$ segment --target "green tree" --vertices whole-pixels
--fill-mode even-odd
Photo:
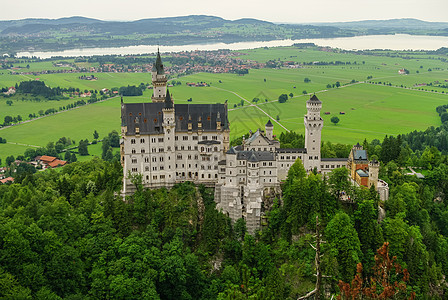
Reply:
[[[337,116],[333,116],[331,119],[331,122],[335,125],[337,125],[339,122],[340,121],[338,117]]]
[[[356,270],[356,266],[360,259],[361,254],[360,243],[357,233],[348,215],[344,212],[340,212],[333,217],[326,227],[325,232],[329,254],[336,259],[338,278],[343,278],[343,280],[348,281],[353,278]]]
[[[278,102],[281,103],[285,103],[288,99],[288,95],[286,94],[281,94],[278,98]]]
[[[78,150],[79,155],[83,156],[87,156],[89,155],[88,150],[88,141],[87,139],[85,140],[81,140],[79,141]]]
[[[96,129],[95,131],[94,129],[93,137],[96,141],[99,137],[99,135]]]

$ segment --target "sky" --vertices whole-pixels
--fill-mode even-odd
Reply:
[[[448,0],[313,0],[257,0],[162,0],[158,1],[150,0],[78,0],[74,1],[60,0],[18,0],[7,2],[7,13],[0,14],[0,20],[10,20],[28,18],[57,18],[75,16],[81,16],[107,20],[133,20],[149,18],[181,16],[195,14],[213,15],[232,20],[243,18],[252,18],[281,23],[302,23],[329,22],[407,18],[415,18],[427,21],[448,22]]]

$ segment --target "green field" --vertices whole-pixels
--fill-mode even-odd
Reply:
[[[410,86],[416,83],[438,81],[442,83],[448,78],[447,63],[424,55],[411,59],[334,53],[286,47],[282,48],[247,50],[248,58],[262,60],[280,58],[286,60],[311,61],[326,60],[357,61],[357,65],[333,66],[310,66],[294,69],[252,69],[248,75],[200,73],[178,78],[182,85],[169,88],[176,103],[191,103],[186,100],[192,98],[192,103],[223,103],[227,100],[229,104],[229,118],[232,138],[263,127],[270,116],[274,120],[279,118],[279,123],[274,122],[274,133],[278,134],[285,130],[303,132],[303,116],[305,112],[305,101],[310,97],[301,92],[316,93],[323,104],[322,116],[324,120],[323,140],[350,144],[376,138],[381,139],[386,135],[395,135],[416,130],[425,130],[428,126],[440,126],[440,120],[435,110],[438,105],[448,104],[448,95],[440,92],[447,90],[442,88],[435,89],[438,93],[407,89],[398,86]],[[8,142],[39,146],[44,146],[50,141],[55,141],[64,135],[76,141],[87,138],[92,141],[92,131],[97,130],[100,134],[100,138],[112,130],[119,130],[120,118],[120,100],[118,97],[103,102],[85,106],[76,109],[0,130],[0,137],[6,138]],[[96,89],[116,87],[150,82],[150,73],[99,73],[97,81],[86,81],[78,79],[79,74],[51,74],[38,76],[49,86],[76,87],[83,89]],[[23,111],[35,112],[39,108],[53,105],[52,101],[37,103],[26,101],[17,101],[9,108],[1,98],[0,105],[2,109],[0,115],[6,115],[8,108],[14,116]],[[4,159],[8,155],[21,155],[27,146],[11,144],[0,144],[0,158]],[[125,97],[125,102],[149,102],[152,90],[147,90],[142,97]],[[22,80],[21,76],[0,75],[1,83],[6,82],[10,85]],[[208,82],[210,87],[187,87],[185,82]],[[277,103],[278,96],[284,93],[294,95],[285,103]],[[367,76],[372,76],[372,82],[387,81],[393,86],[365,83]],[[398,75],[398,69],[406,67],[412,72],[408,75]],[[341,120],[336,126],[330,122],[331,116],[338,116]],[[338,81],[342,87],[327,89],[327,84],[331,85]],[[256,97],[260,99],[256,106],[251,101]],[[247,100],[242,107],[239,103],[242,99]],[[310,78],[309,84],[304,82],[304,78]],[[58,108],[63,101],[54,103]],[[428,72],[428,68],[439,69]],[[357,83],[349,84],[354,79]],[[416,69],[422,70],[417,74]],[[99,151],[93,151],[98,155]]]

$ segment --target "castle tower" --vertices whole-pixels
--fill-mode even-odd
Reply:
[[[272,124],[270,119],[269,119],[265,126],[265,132],[266,136],[269,140],[273,140],[273,128],[274,128],[273,124]]]
[[[322,103],[315,94],[306,102],[307,113],[304,117],[305,133],[305,146],[307,153],[304,162],[305,169],[308,171],[312,171],[315,167],[319,171],[321,170],[320,166],[321,156],[321,133],[323,125],[323,120],[320,115],[320,112],[322,107]]]
[[[152,72],[152,77],[153,89],[152,102],[164,102],[167,92],[167,79],[164,70],[163,64],[161,58],[160,53],[158,50],[156,61],[153,65]]]
[[[369,189],[373,184],[375,187],[377,190],[379,171],[379,162],[375,159],[369,162],[369,180],[368,185]]]
[[[126,108],[123,101],[123,97],[121,97],[121,136],[123,140],[125,139],[127,131],[126,118]],[[124,169],[125,158],[124,160],[124,153],[125,155],[124,148],[124,141],[122,141],[120,145],[120,150],[121,164]]]
[[[173,102],[170,95],[169,91],[167,91],[164,108],[162,109],[163,113],[163,121],[162,125],[164,130],[164,154],[165,181],[169,184],[174,184],[176,180],[176,171],[175,164],[176,160],[175,145],[175,111]]]

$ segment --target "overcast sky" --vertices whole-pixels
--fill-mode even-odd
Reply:
[[[104,20],[134,20],[146,18],[166,17],[196,14],[202,14],[219,16],[226,19],[255,18],[273,22],[301,23],[308,22],[324,22],[403,18],[416,18],[427,21],[435,21],[448,22],[448,0],[325,0],[224,0],[162,0],[158,1],[150,0],[56,0],[16,0],[7,2],[5,13],[0,14],[0,20],[6,20],[28,18],[56,18],[74,16],[82,16],[96,18]]]

